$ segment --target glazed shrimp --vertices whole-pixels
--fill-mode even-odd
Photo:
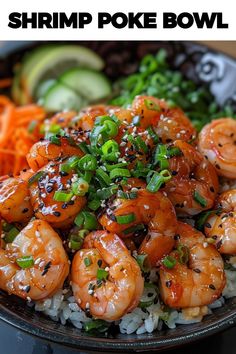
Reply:
[[[54,198],[54,193],[59,190],[63,190],[64,193],[70,193],[71,189],[72,179],[77,177],[73,174],[73,170],[68,173],[60,172],[60,168],[61,162],[51,162],[38,172],[42,174],[41,177],[30,185],[30,191],[31,201],[35,215],[38,218],[47,221],[54,227],[65,227],[70,226],[78,212],[82,209],[86,202],[86,198],[83,196],[75,196],[67,202],[56,201]],[[67,162],[63,159],[63,163]]]
[[[117,235],[106,231],[97,231],[89,234],[85,239],[83,248],[76,253],[73,259],[71,274],[73,292],[75,297],[81,308],[88,310],[93,317],[109,321],[117,320],[127,313],[132,311],[139,303],[143,291],[144,283],[140,269],[136,261],[132,257],[122,241]],[[103,279],[98,279],[99,269],[102,269],[105,274]]]
[[[173,157],[169,160],[169,168],[172,173],[172,179],[166,184],[165,191],[175,207],[178,215],[195,215],[204,210],[210,209],[213,205],[219,186],[217,174],[214,167],[191,145],[178,139],[174,144],[180,151],[181,155]]]
[[[198,145],[199,149],[208,159],[216,168],[218,175],[223,176],[229,178],[236,178],[236,121],[231,118],[220,118],[222,119],[215,120],[205,126],[202,130],[199,135],[199,141]]]
[[[177,221],[174,208],[169,199],[160,192],[155,193],[151,193],[144,189],[140,189],[137,193],[137,199],[128,200],[119,198],[118,197],[100,218],[99,221],[104,228],[109,231],[117,234],[122,237],[132,236],[132,231],[126,233],[133,225],[143,224],[147,225],[148,231],[140,247],[139,252],[147,254],[150,263],[153,267],[163,256],[171,251],[174,245],[174,237],[177,225]],[[133,221],[127,224],[120,224],[116,221],[118,216],[124,216],[128,214],[133,216]]]
[[[141,127],[146,128],[149,126],[152,126],[163,143],[169,143],[174,141],[178,139],[185,141],[189,141],[196,138],[196,132],[190,121],[181,109],[177,107],[171,109],[168,105],[163,99],[159,99],[151,96],[138,96],[133,100],[132,106],[133,114],[141,117],[140,124]]]
[[[219,196],[216,202],[216,209],[218,208],[222,210],[222,211],[219,215],[213,214],[206,220],[204,231],[206,236],[214,240],[214,244],[220,253],[234,255],[236,254],[236,199],[236,189],[230,190],[223,193]]]
[[[183,223],[179,223],[178,232],[180,239],[178,243],[188,247],[189,253],[189,259],[187,264],[180,263],[179,255],[179,251],[174,251],[169,254],[176,259],[176,263],[173,268],[169,269],[163,266],[160,268],[160,290],[162,299],[169,307],[176,308],[181,308],[203,306],[207,305],[215,301],[220,296],[225,284],[224,264],[220,255],[213,245],[209,245],[204,242],[204,236],[199,232],[195,230],[189,225]]]
[[[6,244],[6,249],[0,249],[0,288],[6,291],[10,294],[16,295],[22,298],[28,298],[34,300],[40,300],[52,296],[57,290],[61,288],[69,272],[69,266],[68,259],[61,240],[57,233],[51,227],[47,222],[40,220],[34,220],[27,225],[16,237],[13,242]],[[26,267],[20,266],[20,260],[24,262],[24,257],[30,257],[30,264]]]
[[[33,214],[33,210],[32,206],[30,202],[30,195],[27,182],[19,178],[7,178],[0,181],[0,214],[6,221],[10,223],[15,222],[21,222],[23,223],[29,221]]]
[[[44,166],[50,161],[54,160],[61,157],[79,156],[83,156],[83,152],[77,147],[70,144],[67,138],[61,137],[59,141],[59,145],[55,144],[48,140],[40,141],[34,144],[27,155],[27,161],[31,169],[36,172],[37,171]]]

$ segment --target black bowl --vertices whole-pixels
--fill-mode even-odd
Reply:
[[[226,329],[236,324],[236,298],[227,300],[225,306],[214,310],[213,314],[206,316],[201,323],[189,325],[181,325],[174,329],[168,329],[150,334],[134,335],[111,334],[107,337],[89,335],[69,325],[65,326],[55,322],[34,311],[20,299],[0,291],[0,318],[14,326],[22,330],[50,341],[59,343],[86,351],[115,352],[125,352],[156,351],[179,346],[201,339]],[[106,73],[113,79],[134,72],[137,68],[139,60],[147,53],[155,53],[158,49],[163,47],[167,50],[169,62],[173,68],[178,68],[187,77],[198,83],[203,83],[208,85],[216,100],[221,106],[228,102],[236,108],[236,60],[220,53],[216,53],[201,45],[187,42],[89,42],[83,44],[97,51],[106,60]],[[4,42],[0,48],[0,77],[11,75],[13,67],[27,48],[39,45],[39,42]]]

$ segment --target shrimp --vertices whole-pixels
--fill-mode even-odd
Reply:
[[[163,99],[159,99],[151,96],[136,96],[132,104],[133,113],[141,118],[140,125],[142,128],[146,128],[151,125],[163,143],[169,143],[174,141],[178,139],[185,141],[189,141],[196,138],[196,132],[193,126],[190,121],[185,115],[183,111],[179,107],[170,108],[167,103]]]
[[[177,225],[177,221],[174,208],[169,199],[160,192],[155,193],[151,193],[144,189],[140,189],[137,193],[137,198],[129,200],[117,198],[113,203],[99,219],[100,224],[107,230],[111,232],[116,233],[121,237],[130,237],[135,232],[131,230],[133,226],[142,224],[147,225],[148,232],[140,247],[139,252],[147,254],[149,262],[153,266],[166,254],[168,254],[172,249],[174,245],[174,237]],[[133,222],[125,223],[117,223],[117,217],[126,215],[132,215]]]
[[[194,229],[189,225],[183,223],[179,223],[178,232],[180,238],[178,242],[180,244],[188,247],[189,255],[188,263],[185,264],[181,263],[179,251],[174,251],[169,254],[176,259],[176,264],[170,269],[163,265],[160,270],[160,290],[161,296],[165,304],[172,308],[181,308],[203,306],[207,305],[215,301],[220,296],[225,285],[225,281],[224,264],[220,254],[213,245],[209,245],[204,242],[204,235]]]
[[[216,207],[217,208],[223,211],[219,214],[214,214],[210,215],[205,224],[204,231],[206,236],[212,240],[214,240],[214,244],[220,253],[234,255],[236,254],[236,199],[236,188],[222,193],[218,198],[216,202]]]
[[[84,241],[83,248],[76,253],[73,259],[71,274],[73,292],[75,297],[81,308],[89,310],[90,314],[94,317],[109,321],[117,320],[127,313],[132,311],[139,303],[144,287],[144,280],[142,277],[140,268],[134,258],[132,257],[122,241],[117,235],[106,231],[97,231],[89,234]],[[103,276],[99,278],[99,269]]]
[[[0,249],[0,288],[10,294],[13,294],[25,299],[40,300],[51,296],[62,287],[65,280],[69,272],[69,266],[68,259],[61,240],[57,233],[51,227],[47,222],[40,220],[34,220],[29,223],[16,237],[12,243],[7,243],[5,249]],[[27,256],[29,264],[20,266],[20,262],[26,262]]]
[[[34,144],[27,155],[27,161],[31,169],[36,172],[37,171],[48,163],[48,162],[56,159],[62,157],[78,156],[80,157],[84,155],[82,151],[78,147],[71,145],[67,138],[61,137],[58,144],[55,144],[48,140],[40,141]]]
[[[28,186],[27,182],[19,178],[7,178],[0,181],[0,215],[9,223],[15,222],[19,222],[23,223],[29,221],[33,214],[33,210],[32,206],[30,202],[30,195]]]
[[[216,168],[218,175],[223,176],[229,178],[236,178],[236,121],[231,118],[220,118],[222,119],[214,120],[205,126],[202,130],[199,135],[199,140],[198,145],[199,149],[208,159]]]
[[[182,216],[189,215],[195,215],[204,210],[210,209],[212,207],[219,188],[219,184],[217,174],[214,167],[191,145],[183,141],[177,140],[173,145],[180,150],[180,156],[174,156],[169,161],[169,168],[172,173],[172,178],[165,186],[164,190],[175,207],[178,214]]]
[[[61,161],[51,162],[38,172],[42,174],[39,179],[34,181],[30,186],[30,191],[31,201],[35,215],[38,218],[47,221],[54,227],[65,227],[70,226],[77,214],[84,206],[86,202],[86,198],[83,196],[75,196],[66,202],[56,201],[54,197],[55,192],[62,190],[63,193],[71,193],[71,189],[72,179],[78,176],[73,174],[73,170],[67,173],[60,171]],[[66,163],[65,159],[62,163]]]

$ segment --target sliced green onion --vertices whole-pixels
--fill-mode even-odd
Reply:
[[[88,202],[88,208],[89,208],[94,211],[96,211],[101,205],[101,201],[99,200],[93,199],[95,200],[91,200],[93,201]]]
[[[65,172],[69,172],[76,167],[79,161],[79,157],[77,156],[73,156],[71,157],[64,163],[60,165],[60,171]]]
[[[88,182],[84,179],[83,178],[79,178],[77,181],[73,182],[71,186],[73,194],[77,196],[83,196],[88,192],[89,186]]]
[[[101,150],[103,155],[102,157],[103,159],[108,161],[115,162],[118,158],[120,154],[119,150],[119,146],[117,142],[113,140],[108,140],[102,145]]]
[[[126,162],[121,162],[123,163],[112,164],[114,165],[105,164],[106,170],[110,172],[111,171],[116,168],[124,168],[129,164]]]
[[[211,210],[209,211],[203,212],[198,215],[197,218],[195,226],[199,231],[200,229],[200,231],[204,229],[205,224],[208,218],[212,215],[216,214],[218,212],[215,210]]]
[[[203,207],[206,207],[207,205],[207,200],[203,197],[202,197],[198,191],[194,191],[194,195],[193,196],[195,201]]]
[[[117,196],[122,199],[136,199],[138,195],[137,192],[125,192],[121,190],[118,190]]]
[[[82,247],[83,243],[83,238],[78,235],[76,235],[72,234],[69,239],[69,247],[74,250],[78,250]]]
[[[189,250],[187,246],[180,244],[177,247],[177,251],[179,255],[179,262],[182,264],[186,264],[188,262],[189,258]]]
[[[96,194],[97,196],[100,200],[104,200],[109,198],[113,195],[117,193],[118,187],[117,185],[113,185],[111,186],[106,188],[100,189],[102,190],[97,190]]]
[[[23,269],[29,268],[34,265],[34,260],[32,256],[23,256],[21,257],[17,259],[16,258],[16,262],[20,268],[21,267]]]
[[[60,137],[53,135],[49,137],[49,141],[53,144],[60,146],[61,146],[61,142]]]
[[[159,140],[158,136],[157,135],[154,131],[151,126],[147,128],[148,133],[152,139],[155,145],[158,144]]]
[[[167,147],[164,145],[160,144],[156,147],[154,155],[154,159],[153,163],[155,167],[158,164],[161,170],[166,169],[169,167],[169,163],[167,158],[168,156]]]
[[[12,243],[16,237],[19,233],[20,232],[17,228],[13,226],[5,235],[4,237],[4,241],[7,243]]]
[[[74,221],[74,223],[79,227],[88,230],[94,230],[98,228],[98,223],[96,217],[93,213],[86,211],[81,211],[76,217]]]
[[[156,192],[160,189],[163,184],[170,180],[172,176],[168,170],[164,170],[160,172],[161,173],[155,172],[153,173],[151,178],[146,188],[149,192],[155,193]]]
[[[160,106],[153,101],[149,99],[145,99],[144,102],[145,105],[147,109],[154,111],[156,111],[160,112],[161,110]]]
[[[140,301],[138,305],[139,308],[146,308],[150,306],[154,303],[154,299],[147,301]]]
[[[135,225],[128,228],[123,231],[123,234],[126,235],[132,234],[138,231],[145,230],[145,225],[143,224],[137,224],[139,225]]]
[[[31,185],[36,182],[43,176],[44,176],[45,172],[43,171],[38,171],[38,172],[34,174],[34,175],[29,178],[28,183],[30,185]]]
[[[86,267],[90,266],[92,263],[91,259],[89,257],[85,257],[87,258],[84,258],[84,263]]]
[[[182,151],[177,147],[170,147],[172,148],[168,148],[167,152],[168,156],[169,157],[180,156],[182,155]]]
[[[97,279],[100,280],[106,280],[108,278],[109,272],[104,269],[100,268],[97,270]]]
[[[118,224],[128,224],[134,221],[135,221],[136,217],[134,213],[129,213],[131,214],[122,215],[118,215],[116,216],[116,220]]]
[[[140,136],[137,136],[135,139],[136,145],[138,146],[138,150],[140,150],[144,152],[146,155],[148,152],[148,147],[145,142],[144,142]]]
[[[85,172],[81,177],[86,181],[89,183],[90,183],[93,176],[93,173],[89,171],[85,171]]]
[[[56,201],[62,202],[66,202],[70,201],[73,196],[73,193],[70,193],[62,191],[55,191],[53,198]]]
[[[85,332],[96,332],[103,333],[107,331],[109,329],[110,323],[107,323],[106,321],[98,319],[94,320],[92,320],[85,323],[84,324],[84,328]]]
[[[145,273],[147,273],[150,269],[150,267],[148,263],[148,258],[147,254],[140,254],[136,256],[136,260],[141,270]]]
[[[112,183],[111,179],[108,175],[102,168],[98,168],[96,171],[96,177],[97,177],[99,181],[102,186],[108,186]]]
[[[80,150],[86,154],[90,153],[89,152],[88,146],[86,142],[85,141],[80,143],[79,142],[78,146],[80,149]]]
[[[97,166],[97,162],[96,158],[92,155],[91,154],[87,154],[81,158],[78,163],[78,167],[82,170],[87,171],[92,171],[96,170]]]
[[[116,168],[114,169],[110,172],[110,178],[113,179],[120,177],[130,177],[131,175],[129,170],[128,169]]]
[[[113,137],[117,136],[118,132],[118,127],[116,123],[112,121],[106,120],[104,123],[105,129],[106,127],[106,132],[109,137]]]
[[[171,256],[169,256],[169,255],[165,257],[162,261],[162,263],[166,268],[171,269],[175,266],[177,262],[175,258]]]

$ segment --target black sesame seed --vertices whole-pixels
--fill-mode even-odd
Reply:
[[[67,204],[70,205],[74,205],[74,202],[75,201],[71,200],[70,201],[69,200]]]
[[[97,262],[98,266],[101,267],[102,265],[102,260],[100,258]]]
[[[180,235],[179,234],[175,234],[177,235],[174,235],[174,240],[179,240],[180,239]]]
[[[70,174],[64,171],[61,171],[59,172],[60,176],[65,177],[63,176],[67,176]]]
[[[220,166],[217,164],[214,166],[218,169],[220,169]]]
[[[166,287],[169,288],[171,287],[172,283],[172,281],[170,280],[166,282]]]
[[[22,211],[22,213],[26,213],[30,210],[28,208],[24,208]]]
[[[148,292],[147,297],[152,297],[153,295],[153,293],[149,293]]]
[[[53,190],[53,186],[47,186],[46,189],[47,193],[51,193]]]
[[[178,173],[178,171],[172,171],[171,174],[172,172],[172,176],[176,176]]]
[[[61,213],[57,211],[53,212],[53,215],[57,217],[60,217],[61,215]]]
[[[212,284],[210,284],[209,287],[210,289],[215,290],[216,290],[215,286]]]
[[[62,209],[66,209],[68,206],[68,204],[67,203],[63,203],[62,205]]]
[[[206,223],[203,225],[207,228],[211,228],[211,224],[207,222],[208,223]]]
[[[212,238],[213,239],[215,240],[219,237],[217,235],[213,235]]]
[[[210,189],[210,190],[213,194],[215,191],[214,187],[211,186]]]
[[[193,271],[197,273],[201,273],[201,270],[197,268],[193,269]]]

